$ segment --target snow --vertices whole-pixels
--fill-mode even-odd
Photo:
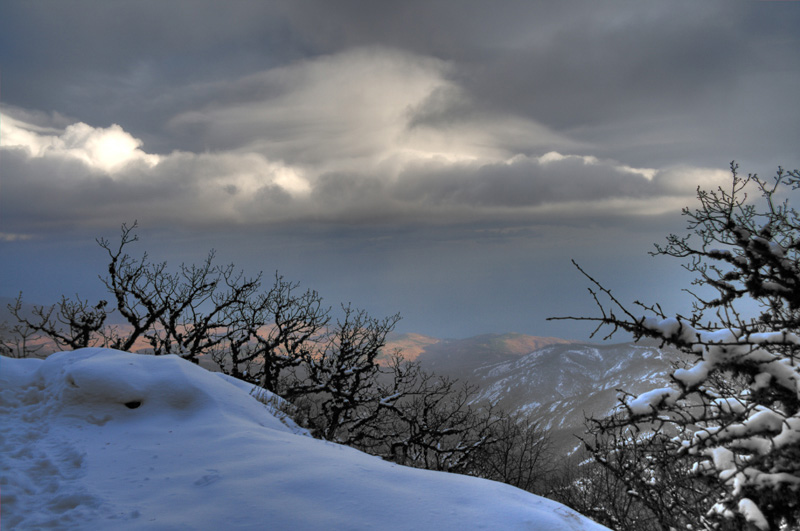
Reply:
[[[669,387],[651,390],[642,394],[637,397],[628,399],[625,404],[631,415],[635,416],[652,414],[657,412],[660,405],[665,404],[672,405],[680,395],[679,391]]]
[[[83,349],[55,354],[45,360],[0,358],[0,437],[2,525],[5,529],[285,529],[471,529],[598,530],[605,528],[559,504],[504,484],[471,477],[402,467],[342,446],[311,438],[272,407],[255,400],[248,384],[207,371],[176,356],[143,356],[105,349]]]
[[[738,507],[739,511],[745,518],[749,522],[756,526],[758,529],[765,530],[769,530],[769,525],[761,512],[753,501],[747,498],[742,498],[739,502]]]
[[[691,440],[684,441],[688,454],[700,456],[707,461],[694,465],[695,473],[717,476],[724,484],[731,497],[728,502],[715,505],[712,511],[725,516],[733,516],[732,507],[756,528],[767,529],[761,510],[768,507],[771,490],[800,488],[800,478],[792,464],[791,457],[800,440],[800,413],[792,405],[800,393],[800,371],[795,357],[786,354],[786,347],[793,349],[800,344],[800,337],[794,331],[786,330],[752,333],[733,328],[713,330],[697,330],[688,322],[678,319],[642,318],[636,322],[645,328],[672,342],[681,342],[699,357],[689,368],[677,369],[671,374],[676,385],[627,398],[624,405],[631,416],[672,412],[683,405],[677,424],[685,421],[695,392],[702,391],[704,399],[711,397],[710,407],[703,409],[692,419],[695,431],[690,433]],[[722,396],[704,387],[713,372],[724,374],[733,368],[753,377],[737,395],[724,396],[733,390],[718,390]],[[770,252],[780,259],[784,251],[779,247],[770,247]],[[780,289],[775,286],[765,286],[774,292]],[[667,423],[676,417],[663,416]],[[759,462],[761,455],[769,458]]]

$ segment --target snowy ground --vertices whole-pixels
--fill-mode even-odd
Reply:
[[[460,529],[597,530],[606,529],[556,503],[509,486],[480,479],[397,466],[346,447],[310,438],[294,425],[282,423],[272,411],[249,395],[249,385],[205,370],[175,356],[157,357],[130,354],[106,349],[85,349],[55,354],[45,360],[0,358],[0,514],[2,529],[328,529]]]

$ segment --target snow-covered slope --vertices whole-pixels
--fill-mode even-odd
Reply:
[[[619,389],[637,393],[668,385],[671,364],[678,359],[678,352],[646,344],[625,343],[608,345],[584,344],[552,345],[535,351],[515,360],[488,365],[472,371],[467,380],[480,388],[476,401],[487,400],[507,411],[529,414],[549,432],[555,443],[553,447],[570,450],[580,446],[574,435],[584,433],[584,421],[587,416],[604,417],[618,405]]]
[[[561,505],[509,486],[480,479],[397,466],[346,447],[313,439],[249,395],[249,385],[205,370],[175,356],[151,357],[103,349],[85,349],[55,354],[45,360],[0,358],[0,457],[2,464],[0,507],[3,529],[382,529],[474,529],[589,530],[605,529]]]

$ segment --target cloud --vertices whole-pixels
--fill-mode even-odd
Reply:
[[[71,159],[83,161],[86,165],[112,174],[128,164],[143,164],[151,168],[159,162],[159,156],[147,154],[140,149],[142,142],[123,130],[119,125],[114,124],[107,128],[95,128],[81,122],[69,125],[62,132],[57,129],[38,126],[15,118],[5,113],[0,128],[3,146],[12,149],[16,148],[26,150],[30,158],[56,158]]]
[[[258,152],[268,157],[303,166],[319,174],[332,171],[368,171],[381,164],[417,157],[434,157],[495,159],[511,155],[508,144],[515,143],[528,149],[572,146],[576,144],[530,120],[499,113],[471,114],[468,110],[475,105],[459,86],[448,78],[454,66],[438,59],[374,46],[306,60],[205,88],[215,96],[204,108],[182,113],[170,120],[169,128],[175,135],[195,138],[195,147]],[[436,113],[449,115],[449,119],[436,119]]]
[[[94,125],[116,123],[147,143],[152,152],[233,149],[266,134],[260,127],[245,128],[246,112],[269,109],[279,124],[278,102],[295,118],[330,101],[352,111],[346,96],[374,78],[389,80],[383,104],[416,97],[411,83],[422,78],[437,83],[438,93],[426,106],[411,106],[421,113],[412,124],[435,124],[492,121],[509,125],[514,117],[523,127],[517,131],[531,133],[531,126],[594,147],[593,151],[551,144],[545,149],[573,153],[590,153],[635,165],[722,164],[734,157],[762,164],[790,164],[794,159],[799,109],[794,103],[798,84],[798,11],[788,3],[679,0],[665,5],[624,0],[603,2],[505,2],[501,10],[487,2],[466,2],[456,8],[448,2],[409,1],[390,6],[356,2],[234,2],[223,6],[207,1],[196,2],[192,10],[156,2],[125,2],[125,6],[99,5],[83,0],[42,10],[27,2],[6,2],[0,32],[7,46],[0,46],[4,100],[30,108],[62,110]],[[354,139],[332,127],[326,135],[308,126],[309,138],[326,139],[310,151],[304,143],[286,140],[285,154],[322,153],[324,145],[336,151]],[[533,154],[522,135],[498,126],[492,135],[507,133],[504,143],[517,141],[519,153]],[[406,55],[412,66],[402,71],[410,76],[381,76],[380,71],[398,72],[399,61],[384,50]],[[178,115],[185,119],[180,129],[163,127]],[[474,149],[481,146],[479,128],[472,127]],[[227,118],[214,128],[206,127],[211,116]],[[297,135],[268,132],[275,142]],[[416,137],[421,144],[428,139],[419,129]],[[237,101],[244,116],[233,116]]]
[[[95,127],[79,121],[64,126],[63,116],[49,120],[19,109],[6,108],[0,121],[4,169],[4,220],[11,234],[64,224],[118,225],[122,221],[137,219],[182,226],[256,226],[292,223],[375,224],[464,223],[478,220],[511,224],[548,217],[639,215],[679,208],[692,196],[696,184],[717,182],[720,173],[699,168],[640,168],[582,153],[593,147],[571,141],[532,120],[481,109],[449,75],[452,65],[440,60],[382,48],[368,48],[306,60],[230,81],[196,88],[208,101],[197,109],[176,115],[168,125],[178,135],[192,136],[195,149],[156,154],[121,126]]]
[[[581,219],[590,216],[613,217],[652,215],[678,210],[689,202],[697,185],[709,188],[724,183],[728,176],[726,171],[701,168],[635,168],[610,160],[603,160],[592,156],[564,155],[555,151],[539,156],[518,155],[504,161],[480,164],[469,163],[416,166],[397,180],[393,193],[410,203],[426,204],[431,210],[438,208],[452,208],[471,209],[477,216],[492,216],[498,219],[527,217],[541,221],[546,218]]]
[[[25,231],[32,227],[50,227],[68,224],[112,225],[139,217],[181,225],[195,225],[245,222],[254,202],[265,207],[285,204],[292,195],[307,192],[307,186],[291,169],[278,162],[273,162],[256,153],[219,153],[213,154],[176,152],[166,155],[149,154],[141,149],[142,142],[115,124],[107,128],[96,128],[80,122],[72,124],[61,130],[29,124],[5,112],[0,119],[4,176],[3,187],[4,225]]]

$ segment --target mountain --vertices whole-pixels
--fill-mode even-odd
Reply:
[[[391,338],[386,351],[401,349],[404,358],[417,361],[428,371],[470,382],[478,388],[477,402],[488,401],[508,412],[530,415],[550,434],[556,448],[567,454],[580,445],[576,436],[582,436],[585,431],[585,419],[590,416],[604,417],[617,406],[620,389],[636,394],[655,388],[669,385],[669,375],[673,363],[681,359],[677,351],[646,342],[611,344],[582,343],[557,338],[508,333],[504,334],[486,334],[464,339],[441,339],[415,334],[396,335]]]
[[[219,373],[213,373],[176,356],[142,356],[106,349],[92,348],[54,354],[45,360],[0,358],[0,468],[2,476],[2,527],[12,529],[130,530],[135,529],[322,529],[443,530],[482,529],[590,531],[606,529],[562,505],[504,484],[473,477],[402,467],[347,447],[311,438],[276,409],[280,400],[262,392],[267,400],[255,399],[253,386]]]
[[[430,347],[441,342],[441,339],[414,333],[410,333],[400,334],[392,333],[388,338],[387,344],[384,350],[384,354],[392,354],[396,352],[401,355],[403,359],[410,361],[414,361]]]
[[[424,369],[439,374],[468,379],[473,370],[486,365],[515,360],[535,350],[551,345],[572,343],[571,341],[558,338],[533,336],[515,333],[485,334],[463,339],[438,339],[416,334],[409,334],[393,336],[387,346],[386,351],[390,352],[399,347],[404,358],[418,361]]]
[[[509,412],[532,415],[551,435],[557,447],[573,449],[578,443],[574,435],[583,433],[584,420],[588,416],[606,416],[618,403],[619,388],[637,394],[654,388],[668,385],[672,364],[681,358],[676,350],[658,348],[655,344],[641,343],[628,343],[607,345],[570,343],[550,345],[515,359],[486,365],[472,370],[465,378],[480,388],[476,401],[486,400]]]

